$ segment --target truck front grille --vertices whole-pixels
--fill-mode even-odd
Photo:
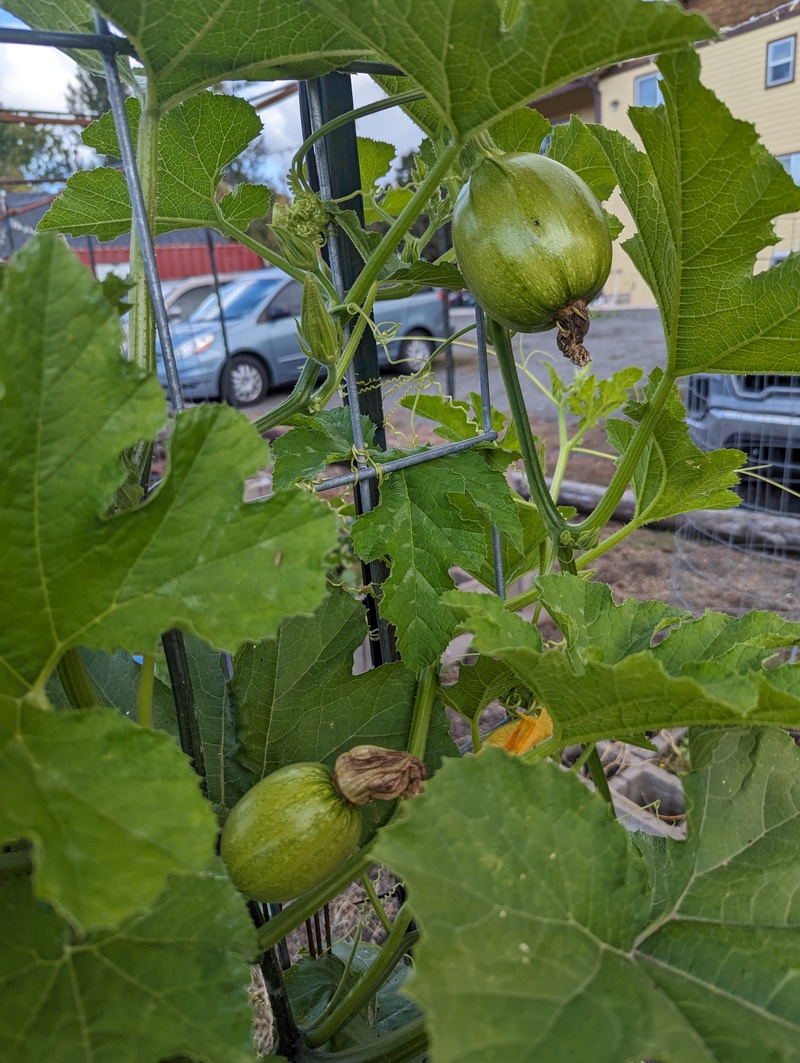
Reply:
[[[782,514],[800,515],[800,438],[779,440],[742,434],[734,434],[725,441],[725,447],[744,451],[748,455],[747,465],[753,471],[741,475],[741,482],[736,490],[742,499],[742,504],[751,508]]]

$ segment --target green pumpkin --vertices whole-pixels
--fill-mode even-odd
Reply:
[[[280,769],[264,778],[243,796],[231,811],[222,832],[220,853],[233,883],[246,897],[263,902],[281,902],[291,900],[320,883],[339,867],[357,849],[361,828],[360,811],[344,800],[334,786],[330,770],[321,764],[297,763]]]
[[[452,229],[455,252],[462,273],[477,302],[489,316],[515,332],[539,332],[554,327],[558,313],[576,304],[587,303],[599,293],[610,273],[612,250],[610,234],[602,209],[586,183],[567,167],[540,154],[512,153],[483,158],[461,191],[455,206]]]

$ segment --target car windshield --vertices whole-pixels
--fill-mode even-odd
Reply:
[[[238,318],[247,314],[260,304],[266,294],[277,285],[278,280],[269,278],[262,278],[255,280],[246,279],[228,285],[219,293],[226,320]],[[190,317],[191,322],[209,322],[219,320],[219,301],[216,293],[212,293],[204,300]]]

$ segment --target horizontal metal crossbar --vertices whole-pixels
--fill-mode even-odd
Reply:
[[[107,54],[124,54],[136,57],[136,53],[132,44],[127,38],[109,34],[85,34],[59,31],[25,30],[2,28],[0,32],[0,43],[9,44],[19,44],[100,51]]]
[[[498,437],[498,432],[491,430],[469,439],[440,445],[427,450],[390,461],[367,466],[354,472],[320,481],[314,485],[315,491],[320,492],[352,484],[381,475],[406,468],[470,449],[481,442],[494,442]]]

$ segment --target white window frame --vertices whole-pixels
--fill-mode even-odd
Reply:
[[[655,72],[634,78],[634,106],[657,106],[665,102],[661,91],[659,82],[662,80],[662,76],[659,72]],[[643,85],[650,82],[655,82],[656,90],[656,104],[648,104],[642,103],[640,98]]]
[[[796,184],[800,185],[800,152],[795,152],[776,156],[777,160],[781,163],[792,178]]]
[[[796,40],[796,34],[767,43],[766,87],[769,88],[793,82],[795,74]],[[775,58],[772,51],[778,46],[782,46],[789,45],[789,57]],[[782,67],[788,64],[788,73],[784,76],[776,76],[774,72],[776,67]]]

